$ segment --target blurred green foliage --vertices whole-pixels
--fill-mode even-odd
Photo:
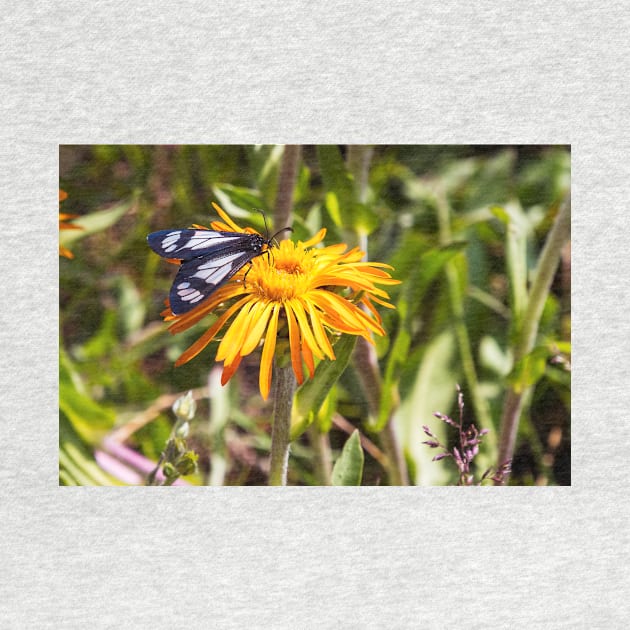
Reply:
[[[371,409],[363,385],[361,366],[349,360],[354,344],[338,345],[339,365],[320,364],[321,381],[307,381],[296,397],[289,484],[321,484],[322,449],[313,435],[325,436],[336,484],[390,484],[382,458],[386,428],[393,422],[411,484],[452,484],[457,476],[423,444],[422,424],[429,424],[437,434],[445,429],[431,416],[434,411],[453,413],[459,382],[465,395],[467,420],[490,429],[479,464],[496,464],[496,440],[507,385],[532,387],[520,426],[511,484],[570,484],[570,251],[565,252],[545,305],[535,350],[515,367],[513,363],[514,336],[525,313],[529,284],[554,217],[570,188],[570,148],[563,146],[375,146],[370,149],[367,188],[358,196],[356,178],[348,162],[348,146],[304,146],[294,196],[294,239],[306,240],[322,227],[328,228],[325,244],[344,242],[364,248],[370,260],[390,263],[401,284],[388,291],[397,310],[380,309],[388,337],[375,339],[381,388],[377,409]],[[189,484],[266,484],[271,408],[259,398],[257,355],[248,356],[226,388],[217,384],[216,341],[191,362],[174,369],[174,362],[214,318],[172,337],[159,316],[175,273],[146,246],[146,235],[154,230],[209,223],[216,218],[210,202],[217,201],[239,224],[265,231],[260,209],[273,216],[283,146],[60,146],[60,188],[69,193],[61,211],[81,215],[74,221],[85,229],[61,232],[61,242],[74,252],[74,260],[60,259],[60,483],[73,485],[133,483],[131,469],[142,478],[147,474],[132,454],[153,465],[164,449],[175,419],[169,408],[176,396],[193,389],[199,402],[187,444],[199,455],[198,472],[185,478]],[[114,435],[132,452],[128,459],[110,446]],[[115,458],[122,468],[96,463]],[[356,427],[370,446],[362,451]]]

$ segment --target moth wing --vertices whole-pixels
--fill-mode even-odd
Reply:
[[[184,314],[206,299],[258,254],[251,251],[228,251],[209,257],[184,261],[181,265],[173,283],[169,296],[171,311],[176,315]]]
[[[234,232],[220,232],[211,230],[180,229],[176,230],[163,230],[151,233],[147,237],[147,241],[152,250],[159,255],[165,258],[179,259],[184,261],[207,256],[220,255],[225,252],[233,251],[252,250],[252,239],[254,235]]]

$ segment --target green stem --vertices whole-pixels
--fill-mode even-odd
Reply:
[[[177,418],[175,423],[172,428],[166,445],[159,458],[155,467],[147,477],[146,484],[148,486],[160,485],[159,481],[157,478],[157,474],[164,462],[168,460],[170,455],[172,455],[173,447],[173,443],[178,429],[184,421],[180,418]],[[161,485],[172,485],[164,483]]]
[[[549,234],[540,258],[533,281],[523,325],[520,343],[517,347],[515,357],[517,361],[530,352],[534,345],[541,315],[564,247],[570,238],[571,199],[569,195],[559,210],[553,226]]]
[[[271,457],[269,481],[269,485],[285,486],[287,482],[287,472],[290,442],[290,427],[292,403],[296,387],[296,381],[291,364],[280,367],[277,361],[274,367],[274,390],[273,398],[274,402],[272,434],[271,439]]]
[[[541,315],[564,247],[570,238],[571,199],[569,195],[561,207],[543,248],[534,277],[521,330],[515,344],[515,352],[514,361],[515,365],[527,355],[534,347]],[[512,459],[520,418],[527,389],[520,387],[511,387],[506,394],[502,413],[499,452],[499,464]]]

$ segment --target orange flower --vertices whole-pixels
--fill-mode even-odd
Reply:
[[[59,212],[59,230],[79,230],[84,229],[77,225],[73,225],[68,223],[64,223],[66,220],[75,218],[79,215],[66,214]],[[59,254],[70,259],[74,258],[74,255],[66,248],[60,245],[59,248]],[[65,191],[59,189],[59,201],[60,203],[66,199],[68,195]]]
[[[214,292],[207,300],[183,315],[173,315],[169,309],[163,312],[166,321],[172,322],[169,330],[175,334],[191,327],[220,306],[224,309],[211,327],[181,355],[175,365],[181,365],[197,355],[225,328],[215,358],[224,363],[222,385],[232,377],[243,358],[255,350],[263,340],[259,384],[262,397],[267,400],[271,386],[272,363],[279,331],[283,331],[288,338],[292,365],[297,381],[301,384],[304,380],[303,363],[312,378],[316,359],[335,359],[332,337],[342,333],[362,336],[372,344],[371,334],[385,335],[373,302],[392,309],[387,293],[375,285],[399,284],[383,268],[392,269],[388,264],[362,262],[364,254],[357,247],[348,252],[345,244],[314,248],[324,237],[326,230],[322,229],[312,238],[304,242],[283,241],[268,254],[253,259],[249,268],[242,269],[226,284]],[[254,233],[250,228],[244,230],[232,222],[219,206],[213,205],[225,223],[217,221],[210,223],[213,230]]]

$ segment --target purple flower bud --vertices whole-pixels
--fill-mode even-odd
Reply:
[[[430,447],[431,448],[435,448],[440,446],[439,442],[435,441],[423,441],[422,444],[424,444]]]
[[[434,437],[428,426],[424,425],[422,426],[424,433],[430,437]]]
[[[478,452],[478,447],[472,447],[474,448],[467,449],[465,452],[465,457],[467,461],[472,461]]]
[[[449,453],[442,453],[437,455],[432,458],[432,461],[438,461],[447,457],[449,457],[452,455]]]

